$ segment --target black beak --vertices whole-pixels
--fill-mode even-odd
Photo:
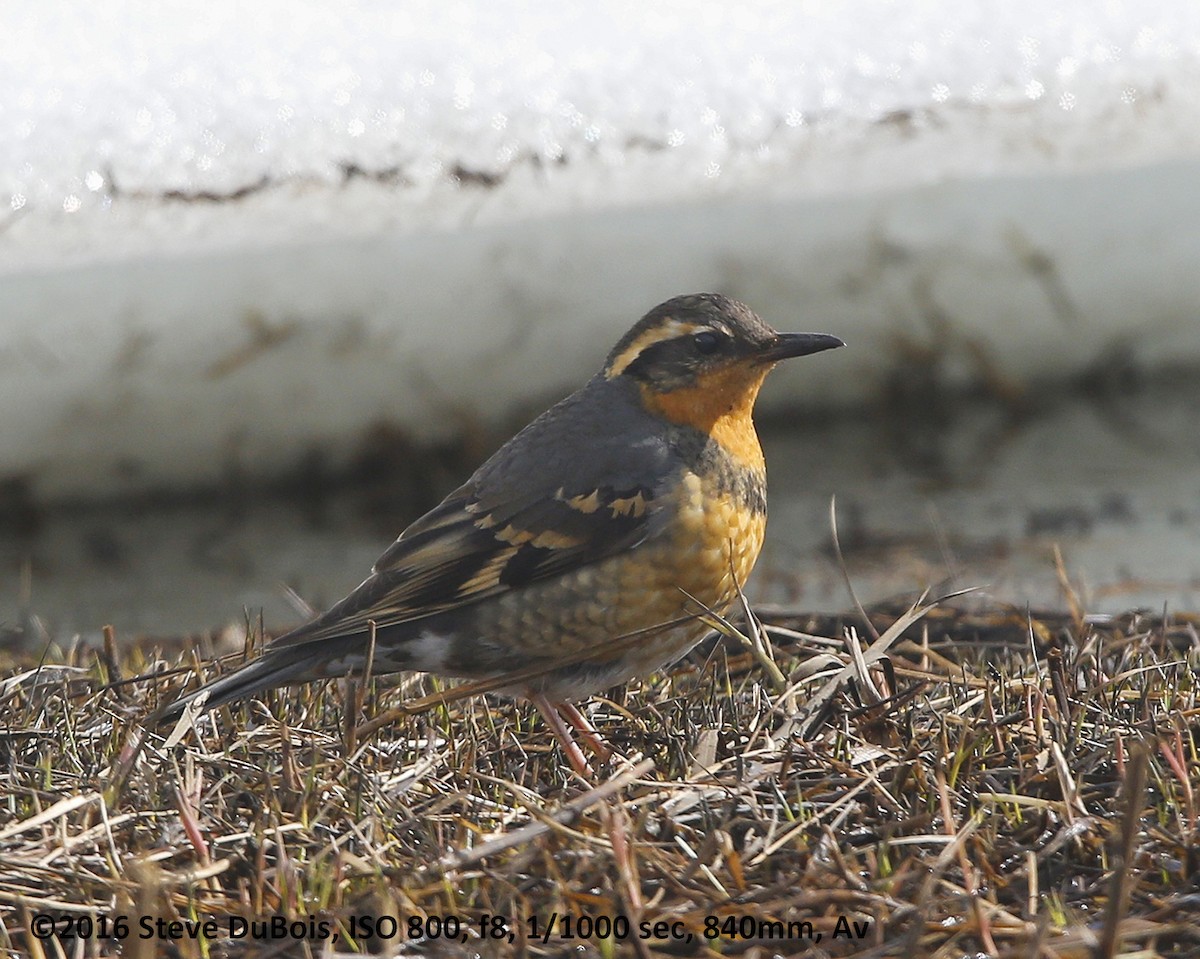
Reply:
[[[769,362],[776,362],[785,359],[813,354],[827,350],[846,346],[840,338],[828,334],[814,333],[782,333],[776,335],[773,339],[759,355],[762,360]]]

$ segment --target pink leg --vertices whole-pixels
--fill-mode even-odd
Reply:
[[[565,701],[556,704],[557,711],[579,734],[587,743],[595,755],[602,761],[609,761],[612,757],[612,750],[589,721],[574,704]]]
[[[537,708],[556,737],[560,742],[574,771],[590,784],[595,774],[559,711],[561,707],[553,702],[543,693],[530,695],[531,700]]]

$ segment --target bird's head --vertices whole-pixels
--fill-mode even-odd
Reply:
[[[626,378],[636,384],[645,408],[673,422],[694,427],[722,441],[722,432],[753,430],[749,418],[764,378],[779,361],[844,346],[836,336],[816,333],[778,333],[742,303],[718,294],[704,293],[676,297],[654,308],[627,332],[611,351],[603,372],[607,380]]]

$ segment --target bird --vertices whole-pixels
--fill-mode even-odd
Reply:
[[[711,616],[729,610],[759,557],[766,526],[766,465],[751,414],[767,374],[781,361],[845,346],[830,333],[778,333],[744,304],[718,293],[698,293],[671,298],[650,310],[613,347],[599,372],[512,437],[442,502],[403,530],[360,585],[327,611],[270,642],[259,657],[159,710],[158,721],[178,720],[189,706],[207,710],[283,685],[350,676],[414,670],[465,679],[501,679],[500,691],[532,700],[581,777],[591,770],[572,729],[602,758],[607,746],[574,702],[635,677],[645,676],[683,656],[710,631]]]

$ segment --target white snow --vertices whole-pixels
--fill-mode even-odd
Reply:
[[[589,4],[443,2],[298,4],[284,0],[136,3],[11,5],[4,9],[0,88],[7,145],[3,183],[13,206],[75,215],[109,208],[120,195],[229,194],[292,178],[339,186],[349,165],[373,175],[395,171],[411,189],[439,184],[454,167],[494,177],[531,162],[621,166],[632,151],[667,150],[677,176],[693,181],[716,178],[747,154],[768,163],[774,153],[815,147],[808,132],[814,124],[870,122],[896,112],[965,108],[1015,110],[1039,103],[1073,120],[1081,140],[1090,121],[1137,115],[1142,103],[1166,95],[1200,98],[1193,83],[1200,51],[1200,5],[1171,2],[882,2],[635,3],[618,0]],[[1194,146],[1200,133],[1181,116],[1176,135]],[[605,199],[581,182],[575,191],[592,202]]]
[[[458,429],[447,408],[493,419],[579,383],[625,326],[661,298],[689,290],[716,287],[744,298],[778,326],[831,330],[853,349],[803,366],[770,393],[775,402],[862,400],[906,354],[897,345],[943,350],[952,379],[1007,378],[1019,383],[1080,369],[1123,343],[1146,363],[1200,361],[1200,190],[1200,3],[927,0],[923,2],[591,3],[360,2],[340,5],[116,0],[105,4],[10,4],[0,7],[0,398],[4,411],[0,475],[27,475],[44,496],[211,482],[230,466],[270,474],[314,446],[343,457],[370,422],[384,419],[421,433]]]

